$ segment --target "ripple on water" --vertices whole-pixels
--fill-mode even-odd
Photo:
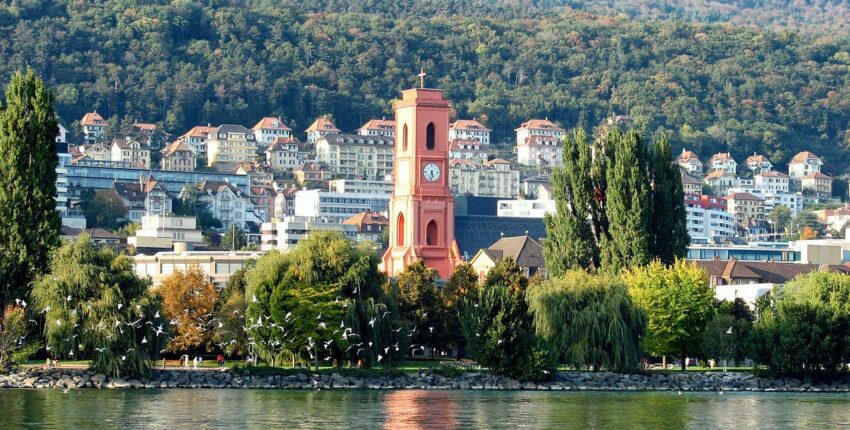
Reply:
[[[381,428],[393,429],[496,428],[618,429],[623,428],[681,429],[724,428],[850,428],[850,394],[692,393],[681,395],[670,392],[618,393],[612,392],[493,392],[408,390],[378,391],[201,390],[174,389],[170,390],[73,390],[66,395],[59,390],[0,390],[0,428],[59,428],[63,429],[130,428],[163,429],[318,428],[322,429]]]

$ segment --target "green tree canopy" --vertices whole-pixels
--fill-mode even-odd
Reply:
[[[600,275],[591,275],[581,270],[572,270],[557,278],[552,278],[528,290],[527,299],[537,333],[548,341],[567,365],[577,368],[605,369],[616,371],[628,371],[639,368],[642,353],[640,342],[646,331],[646,316],[633,303],[622,280],[616,276],[606,274]]]
[[[52,254],[48,274],[41,275],[34,283],[32,294],[32,309],[44,316],[44,334],[49,355],[70,359],[91,358],[94,371],[115,376],[123,375],[138,376],[146,374],[150,361],[157,357],[168,337],[169,322],[162,317],[162,305],[160,297],[149,290],[149,284],[135,276],[130,256],[117,253],[110,248],[97,248],[85,234],[74,242],[64,245]]]
[[[645,267],[637,267],[625,270],[623,276],[634,302],[646,313],[648,320],[648,331],[643,343],[644,350],[656,356],[673,355],[682,359],[682,366],[685,370],[687,356],[699,355],[702,334],[708,322],[714,315],[714,295],[708,284],[708,274],[694,263],[689,263],[683,260],[678,260],[673,266],[665,266],[656,260]]]
[[[32,70],[25,74],[15,73],[5,91],[5,103],[0,106],[0,162],[0,310],[17,298],[24,299],[33,280],[47,269],[50,252],[59,245],[60,218],[56,208],[56,167],[58,163],[55,140],[59,130],[54,109],[54,95],[36,75]]]

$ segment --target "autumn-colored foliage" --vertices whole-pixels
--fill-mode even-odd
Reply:
[[[198,266],[194,264],[185,272],[176,272],[162,282],[157,291],[163,299],[164,314],[172,321],[173,337],[169,343],[168,350],[174,352],[209,348],[216,323],[213,319],[214,306],[217,299],[217,293],[213,285],[207,280],[205,275]]]

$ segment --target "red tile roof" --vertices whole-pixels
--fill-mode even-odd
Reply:
[[[270,129],[285,130],[289,131],[292,129],[285,125],[281,118],[277,117],[264,117],[252,128],[253,130],[266,129]]]
[[[455,130],[480,131],[492,131],[474,119],[470,120],[458,120],[450,124],[449,128]]]
[[[379,119],[371,119],[357,130],[359,131],[366,130],[395,130],[395,123],[393,120]]]
[[[547,119],[540,120],[542,119],[533,119],[522,123],[520,127],[514,130],[527,129],[544,129],[558,131],[564,131],[564,129],[558,126],[552,122]]]
[[[340,131],[331,120],[325,117],[320,117],[313,122],[306,130],[308,132],[315,131],[338,132]]]
[[[104,120],[102,116],[96,112],[85,113],[80,122],[81,127],[82,126],[102,125],[104,126],[109,124]]]
[[[788,164],[800,163],[804,163],[807,159],[816,159],[820,160],[818,156],[813,153],[809,151],[803,151],[794,156]]]

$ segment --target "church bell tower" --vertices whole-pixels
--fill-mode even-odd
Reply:
[[[394,186],[390,206],[390,228],[389,247],[383,257],[383,270],[390,276],[395,276],[408,265],[422,258],[427,266],[437,270],[443,279],[448,279],[456,265],[461,261],[454,234],[454,201],[448,184],[448,146],[449,104],[443,97],[443,90],[420,88],[402,91],[402,99],[395,102]]]

